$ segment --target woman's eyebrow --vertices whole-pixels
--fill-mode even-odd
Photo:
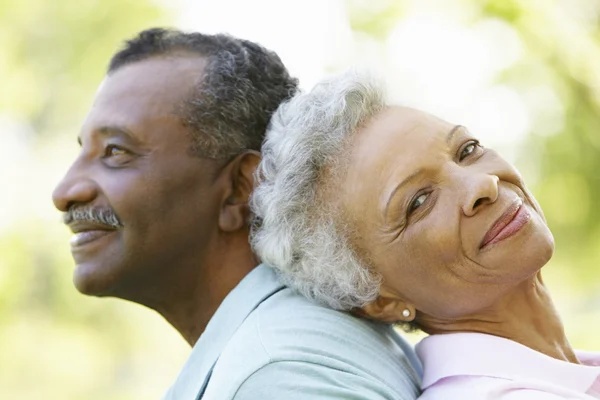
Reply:
[[[390,204],[396,193],[404,186],[410,183],[417,178],[424,172],[424,168],[420,168],[413,173],[408,176],[397,185],[391,192],[385,205],[383,213],[385,219],[387,220],[387,215]],[[460,132],[461,128],[465,130],[467,129],[461,125],[455,125],[449,132],[446,138],[446,143],[450,144],[453,141],[456,134]]]
[[[394,187],[389,196],[384,208],[384,218],[387,219],[387,214],[389,206],[392,200],[398,191],[404,186],[410,183],[426,171],[424,170],[426,169],[420,168],[414,172],[401,181],[399,184]]]
[[[448,134],[446,138],[446,143],[448,144],[452,143],[453,140],[456,135],[460,129],[461,128],[466,129],[464,126],[460,125],[456,125]]]

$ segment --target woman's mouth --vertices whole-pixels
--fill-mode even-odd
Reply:
[[[482,249],[486,247],[499,242],[519,232],[527,222],[531,219],[531,215],[528,209],[524,205],[522,200],[520,199],[514,202],[494,224],[486,234],[481,242],[480,249]]]

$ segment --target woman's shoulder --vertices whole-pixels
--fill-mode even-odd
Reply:
[[[576,350],[575,352],[578,358],[582,364],[589,366],[596,366],[600,367],[600,352],[585,351],[581,350]]]
[[[585,365],[575,364],[553,358],[511,340],[490,335],[471,333],[457,333],[453,334],[430,336],[417,345],[417,352],[424,366],[423,386],[426,390],[423,399],[515,399],[592,399],[588,393],[591,391],[600,393],[600,357],[598,353],[582,352],[577,355]],[[593,385],[598,380],[598,389]]]
[[[591,400],[596,398],[584,393],[581,393],[539,382],[516,382],[508,380],[491,377],[479,376],[457,376],[441,381],[425,390],[418,400],[437,400],[441,399],[450,400],[478,400],[482,399],[491,400],[562,400],[566,399],[581,400]]]

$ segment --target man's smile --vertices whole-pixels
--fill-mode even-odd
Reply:
[[[116,232],[117,229],[111,226],[87,221],[76,221],[69,224],[69,227],[74,234],[70,241],[71,248],[74,250]]]

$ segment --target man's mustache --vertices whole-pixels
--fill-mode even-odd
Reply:
[[[107,207],[76,206],[71,206],[63,216],[63,222],[67,225],[77,221],[82,221],[106,225],[116,229],[122,227],[123,225],[115,212],[111,208]]]

